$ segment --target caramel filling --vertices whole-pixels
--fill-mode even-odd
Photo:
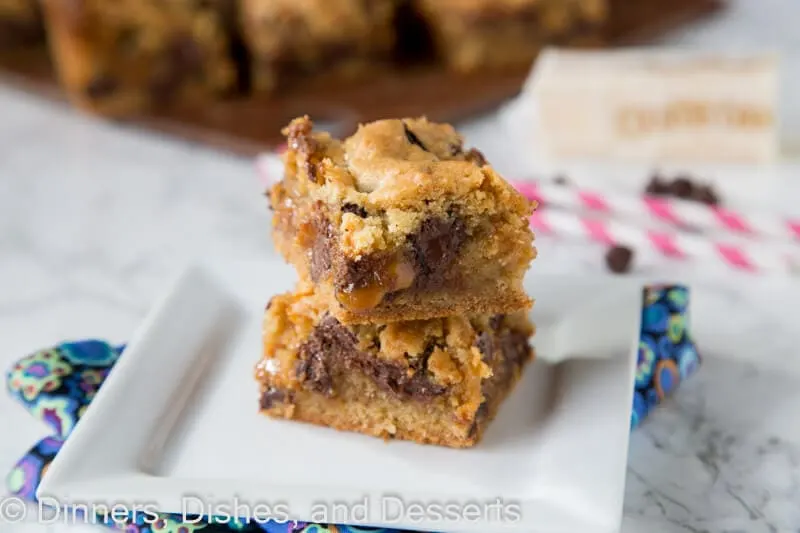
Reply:
[[[374,308],[379,305],[387,294],[412,287],[415,277],[415,271],[413,266],[403,258],[392,261],[382,272],[375,272],[371,282],[359,288],[351,287],[337,291],[337,300],[345,307],[353,312],[363,312]]]

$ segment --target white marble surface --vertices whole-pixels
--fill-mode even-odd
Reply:
[[[175,270],[196,255],[272,255],[268,215],[251,162],[141,132],[121,130],[25,95],[0,88],[0,367],[6,368],[20,355],[62,340],[96,337],[119,343],[127,339]],[[679,279],[700,278],[693,301],[695,328],[708,359],[698,375],[632,435],[623,532],[800,532],[800,428],[795,420],[800,408],[800,336],[794,302],[800,291],[798,281],[730,277],[706,264],[678,264],[643,255],[639,267],[643,273]],[[781,45],[790,64],[800,65],[798,34],[793,28],[800,15],[795,0],[755,2],[743,2],[730,20],[686,32],[682,42],[700,44]],[[790,162],[767,170],[717,169],[712,177],[725,186],[738,174],[738,187],[731,187],[731,200],[800,215],[799,163]],[[0,393],[0,474],[9,470],[16,459],[49,430]],[[601,250],[588,244],[539,240],[541,271],[602,272]],[[493,117],[466,126],[469,140],[486,147],[488,156],[507,172],[518,172],[512,142],[499,133]],[[0,519],[0,531],[80,531],[60,525],[10,524]],[[800,109],[787,97],[785,113],[789,124],[800,124]],[[594,169],[571,169],[580,180],[600,180]],[[800,87],[800,67],[787,77],[787,88]],[[630,168],[604,177],[621,181]]]

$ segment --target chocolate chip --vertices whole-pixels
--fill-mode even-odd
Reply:
[[[425,151],[429,151],[416,134],[403,122],[403,127],[405,135],[407,139],[410,144],[415,145]]]
[[[270,409],[276,405],[293,401],[293,393],[290,391],[274,388],[270,388],[263,393],[260,399],[260,405],[261,409],[266,410]]]
[[[505,315],[498,314],[493,316],[489,319],[489,325],[494,331],[498,331],[502,325],[505,319]]]
[[[553,183],[564,186],[564,185],[568,185],[570,182],[568,178],[566,176],[562,175],[558,175],[553,179]]]
[[[438,346],[433,342],[429,342],[426,346],[421,355],[414,361],[410,364],[413,368],[422,370],[427,368],[427,364],[430,357]]]
[[[685,177],[679,177],[672,182],[669,186],[669,191],[673,196],[684,199],[691,199],[694,189],[692,181]]]
[[[457,258],[462,246],[467,238],[466,227],[461,217],[453,216],[449,218],[430,218],[423,221],[417,233],[410,238],[417,274],[415,281],[415,288],[426,290],[436,290],[444,285],[446,275]]]
[[[652,195],[663,195],[669,193],[669,184],[662,179],[660,175],[655,174],[651,179],[645,189],[645,193]]]
[[[392,283],[392,279],[387,279],[389,275],[390,255],[377,253],[370,255],[366,255],[357,260],[353,260],[345,259],[342,266],[337,270],[337,289],[347,292],[370,287],[379,287],[386,286]]]
[[[313,220],[314,241],[312,245],[310,265],[310,272],[312,281],[316,282],[323,278],[331,269],[332,264],[331,243],[334,239],[334,229],[328,220],[323,215],[319,215]]]
[[[436,290],[443,286],[451,265],[456,261],[461,248],[467,237],[465,224],[460,217],[455,216],[448,218],[432,218],[424,220],[415,234],[409,237],[411,259],[414,265],[415,275],[413,290]],[[336,270],[337,288],[346,292],[373,286],[385,286],[392,281],[383,278],[391,271],[390,267],[396,256],[389,254],[374,254],[364,256],[357,260],[345,260],[332,266]],[[324,273],[331,267],[330,260],[335,252],[328,246],[323,248],[321,244],[319,254],[325,261],[315,268],[316,248],[312,253],[312,277],[315,272]],[[392,294],[388,294],[384,297],[391,300]],[[329,256],[324,255],[326,250]],[[331,240],[330,236],[325,240]]]
[[[310,159],[306,159],[304,163],[303,162],[303,167],[309,180],[314,183],[318,183],[318,168],[316,164]]]
[[[307,389],[329,396],[333,396],[333,381],[330,369],[328,367],[328,356],[330,352],[340,352],[347,348],[333,345],[338,339],[329,339],[322,334],[318,334],[319,326],[306,343],[301,346],[299,352],[300,359],[296,363],[295,371],[298,379]]]
[[[697,185],[692,193],[692,199],[699,202],[709,205],[718,205],[720,201],[718,195],[711,186],[705,185]]]
[[[469,431],[468,436],[470,439],[475,438],[481,425],[485,421],[489,414],[488,401],[483,401],[478,408],[475,414],[475,417]]]
[[[338,368],[347,371],[359,371],[370,377],[380,388],[403,398],[411,398],[417,400],[427,400],[445,393],[448,388],[435,382],[425,367],[425,354],[417,361],[418,369],[410,377],[407,366],[386,361],[358,349],[358,340],[355,335],[332,316],[328,315],[322,319],[299,350],[300,359],[296,368],[298,378],[306,388],[330,396],[335,394],[333,386],[333,374]]]
[[[482,332],[478,337],[476,344],[482,355],[482,360],[488,363],[493,358],[494,350],[494,344],[492,334],[488,332]]]
[[[378,254],[366,255],[357,260],[343,258],[336,242],[335,229],[322,214],[314,219],[314,240],[312,247],[310,275],[313,281],[318,281],[333,271],[337,289],[346,292],[373,286],[386,286],[391,283],[391,279],[383,279],[392,273],[391,265],[398,258],[393,254]],[[462,219],[456,215],[445,219],[441,218],[426,219],[415,234],[408,239],[410,249],[408,260],[413,261],[415,273],[413,290],[435,290],[442,287],[452,264],[456,261],[463,245],[467,238],[466,227]],[[386,295],[384,299],[391,300],[392,293]]]
[[[401,370],[401,372],[394,377],[394,382],[390,381],[389,386],[393,389],[396,387],[402,391],[401,396],[406,396],[420,400],[431,398],[442,395],[447,391],[447,387],[437,383],[433,380],[428,371],[418,371],[408,381],[405,376],[405,372]]]
[[[608,268],[615,273],[625,273],[630,270],[633,258],[633,251],[629,248],[625,246],[614,246],[608,250],[605,257]]]
[[[113,77],[106,75],[98,75],[92,79],[86,87],[85,90],[86,95],[92,99],[100,99],[108,97],[117,91],[119,87],[118,81]]]
[[[476,412],[470,432],[470,438],[475,437],[489,415],[489,406],[496,397],[505,393],[517,373],[533,354],[527,336],[519,331],[509,330],[498,336],[494,336],[495,350],[500,349],[500,357],[494,360],[492,365],[485,357],[484,361],[491,366],[493,374],[491,378],[483,381],[481,391],[485,399],[481,404]]]
[[[466,156],[466,160],[478,166],[484,166],[488,163],[482,152],[474,148],[472,148],[467,152]]]
[[[365,208],[357,204],[351,203],[345,203],[342,207],[342,213],[351,213],[356,215],[362,218],[367,218],[368,214]]]
[[[719,205],[720,199],[718,195],[711,186],[699,184],[695,183],[690,176],[686,175],[679,176],[670,182],[658,175],[653,175],[645,190],[646,194],[669,196],[702,203],[709,205]]]
[[[457,156],[462,154],[463,152],[463,145],[460,143],[452,143],[448,145],[449,151],[449,152],[451,156]]]
[[[509,331],[500,336],[500,341],[504,365],[503,368],[503,373],[509,376],[513,375],[515,370],[520,369],[529,358],[532,352],[527,336],[519,331]]]

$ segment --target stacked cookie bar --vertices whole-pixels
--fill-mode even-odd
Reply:
[[[535,330],[527,315],[532,303],[523,288],[523,278],[536,254],[528,219],[533,206],[488,165],[479,151],[465,148],[461,136],[450,126],[421,119],[383,120],[360,126],[354,136],[342,141],[315,130],[307,117],[296,119],[284,130],[288,140],[284,178],[270,190],[275,247],[298,272],[300,280],[293,293],[275,296],[267,307],[264,320],[263,357],[255,370],[261,393],[261,410],[269,415],[373,435],[455,447],[468,447],[476,444],[533,355],[529,340]]]

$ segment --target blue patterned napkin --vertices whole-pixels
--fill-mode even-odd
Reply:
[[[41,440],[15,466],[7,477],[8,490],[15,496],[30,501],[36,501],[35,493],[41,478],[111,370],[123,352],[124,346],[112,346],[100,340],[86,340],[78,342],[66,342],[54,347],[38,351],[23,358],[12,367],[7,376],[8,390],[32,415],[46,422],[54,430],[54,435]],[[638,426],[655,406],[673,393],[681,381],[697,371],[701,360],[688,330],[689,290],[681,286],[652,286],[644,288],[640,340],[631,423],[632,428]],[[169,514],[151,515],[141,513],[118,523],[109,516],[87,517],[83,520],[131,533],[167,532],[172,533],[211,532],[332,533],[380,532],[394,533],[395,530],[298,522],[278,523],[240,522],[210,517],[185,517]]]

